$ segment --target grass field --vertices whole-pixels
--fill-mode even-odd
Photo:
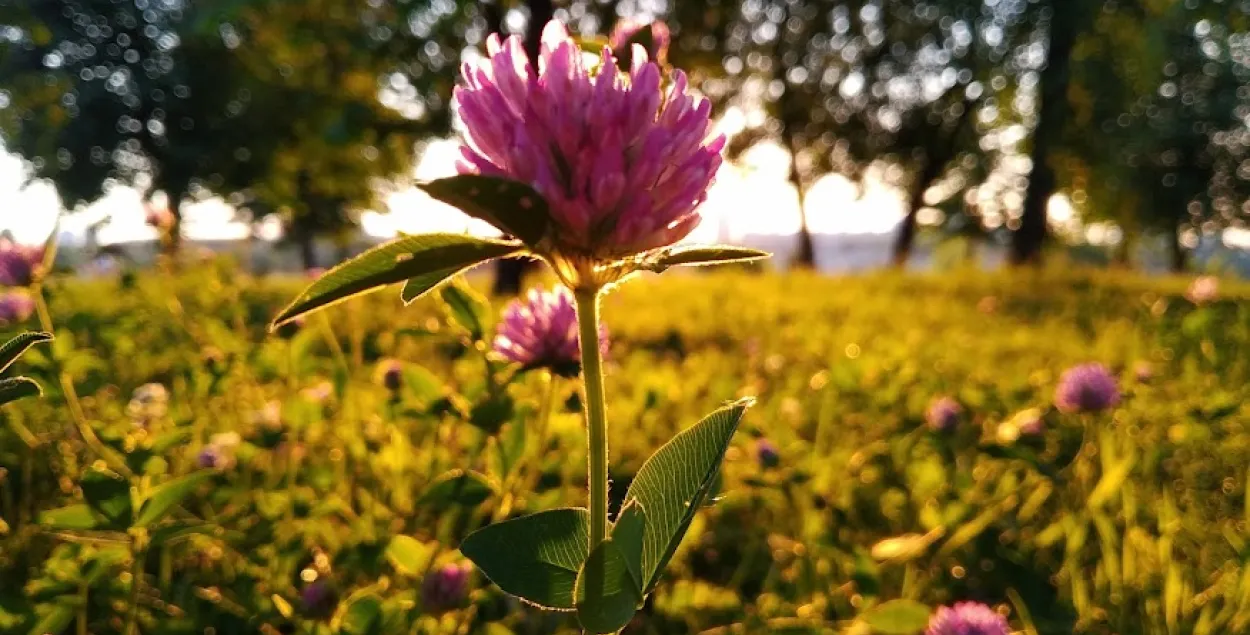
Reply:
[[[1182,295],[1189,281],[1101,272],[830,277],[729,273],[644,278],[608,296],[603,307],[612,340],[607,371],[614,499],[618,499],[649,452],[722,401],[758,396],[727,456],[715,503],[700,514],[654,596],[626,633],[914,633],[914,614],[958,600],[978,600],[996,607],[1024,634],[1250,633],[1250,288],[1224,281],[1220,301],[1197,307]],[[453,309],[433,299],[403,308],[395,291],[376,294],[310,317],[299,327],[268,336],[264,326],[304,281],[251,279],[223,263],[206,263],[176,277],[154,274],[93,283],[54,280],[45,288],[58,340],[25,356],[16,369],[41,381],[47,394],[5,408],[0,436],[0,633],[122,633],[134,623],[144,633],[574,633],[575,618],[522,607],[472,571],[461,594],[459,542],[473,528],[527,512],[584,503],[586,445],[574,380],[510,368],[485,355],[501,305]],[[1100,414],[1064,414],[1051,403],[1061,372],[1084,362],[1101,362],[1114,372],[1123,400]],[[962,410],[954,429],[940,433],[925,424],[925,410],[939,397],[952,397]],[[1042,432],[1020,435],[1017,425],[1034,407]],[[153,500],[176,495],[179,503],[145,519]],[[387,360],[398,360],[402,381],[386,386]]]

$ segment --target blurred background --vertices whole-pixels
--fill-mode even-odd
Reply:
[[[690,240],[740,243],[775,250],[777,266],[839,271],[890,266],[932,268],[969,260],[987,267],[1035,262],[1050,252],[1083,262],[1177,271],[1190,267],[1250,272],[1250,201],[1250,2],[1243,0],[748,0],[674,1],[233,0],[0,0],[0,232],[19,242],[43,242],[56,226],[62,245],[60,264],[84,272],[107,270],[191,246],[234,253],[255,272],[323,267],[398,232],[483,230],[461,214],[422,195],[411,184],[454,172],[456,118],[448,102],[462,62],[478,57],[489,33],[513,34],[535,47],[538,28],[553,15],[584,36],[605,34],[623,19],[666,21],[673,34],[669,56],[714,104],[719,129],[731,136],[730,157],[705,208],[705,222]],[[516,272],[506,272],[501,289],[516,288]]]

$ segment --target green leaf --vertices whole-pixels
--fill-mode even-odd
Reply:
[[[898,599],[885,602],[863,613],[860,617],[874,632],[883,635],[912,635],[922,632],[927,626],[931,612],[930,607],[912,600],[902,599]]]
[[[338,622],[338,632],[347,635],[369,635],[382,616],[382,600],[371,592],[348,600],[346,607]]]
[[[108,471],[91,468],[83,476],[80,483],[87,504],[96,512],[108,520],[110,529],[122,529],[129,527],[132,514],[131,490],[129,482],[119,475]]]
[[[151,494],[141,507],[135,522],[135,527],[148,527],[158,522],[177,506],[203,482],[214,476],[215,472],[208,470],[192,473],[164,483],[153,489]]]
[[[435,548],[409,536],[401,535],[395,535],[389,542],[385,553],[387,558],[395,569],[402,574],[410,576],[419,576],[426,570],[436,552]]]
[[[528,185],[515,181],[479,175],[459,175],[417,185],[433,198],[457,208],[472,217],[485,221],[501,231],[516,237],[529,246],[537,245],[546,235],[550,222],[550,212],[546,201],[541,195]]]
[[[509,395],[502,393],[496,395],[489,396],[482,401],[474,405],[470,414],[469,423],[489,434],[496,434],[504,424],[514,418],[515,402]]]
[[[665,566],[678,547],[693,518],[713,484],[730,441],[747,409],[755,402],[750,399],[744,399],[717,410],[690,428],[678,434],[648,459],[640,469],[626,494],[625,504],[638,500],[646,511],[646,521],[642,560],[642,574],[645,582],[644,591],[649,592],[656,584]]]
[[[77,504],[61,508],[41,512],[39,516],[39,523],[56,529],[79,530],[88,530],[97,528],[99,521],[94,511],[87,504]]]
[[[520,461],[525,453],[527,437],[527,427],[523,421],[513,421],[505,424],[500,433],[498,450],[499,458],[500,479],[505,478]]]
[[[590,633],[615,633],[627,625],[634,615],[642,601],[642,595],[626,563],[625,557],[611,537],[598,544],[591,552],[579,571],[576,581],[576,606],[579,622]]]
[[[440,293],[441,299],[448,309],[453,319],[470,334],[473,340],[478,341],[483,338],[485,331],[485,323],[490,306],[487,300],[463,283],[458,281],[444,286]]]
[[[496,494],[496,488],[485,475],[475,472],[456,469],[447,472],[440,476],[423,492],[418,500],[418,504],[442,506],[453,505],[468,507],[476,507]]]
[[[28,635],[57,635],[63,632],[72,622],[76,614],[75,608],[64,604],[57,603],[52,605],[45,611],[40,611],[42,615],[39,620],[31,630]]]
[[[416,280],[420,289],[410,296],[405,286],[405,301],[410,301],[458,272],[488,260],[518,253],[523,247],[517,243],[475,238],[459,234],[436,233],[404,237],[378,246],[335,267],[318,279],[277,316],[271,325],[271,330],[299,316],[322,309],[383,286],[408,280],[411,287]]]
[[[24,332],[0,346],[0,372],[4,372],[27,350],[35,344],[53,340],[53,335],[43,332]]]
[[[33,380],[26,377],[11,377],[13,378],[0,379],[0,406],[23,398],[43,395],[39,385]]]
[[[575,610],[574,594],[577,575],[589,549],[589,511],[581,508],[558,508],[487,526],[469,535],[459,549],[495,584],[507,593],[540,607],[556,610]]]
[[[748,248],[723,245],[715,246],[681,246],[663,250],[652,257],[647,258],[645,268],[660,273],[674,266],[705,266],[723,264],[753,262],[771,257],[770,253]]]
[[[641,597],[644,590],[644,579],[642,573],[642,558],[644,543],[646,520],[645,512],[641,503],[636,499],[628,502],[621,510],[611,533],[612,540],[621,553],[625,564],[632,578],[637,594]]]

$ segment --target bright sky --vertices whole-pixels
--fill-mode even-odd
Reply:
[[[786,154],[780,147],[764,145],[751,151],[740,164],[723,167],[703,209],[705,221],[690,239],[701,242],[732,241],[748,234],[792,234],[800,227],[796,193],[786,180]],[[850,181],[833,175],[816,183],[807,198],[811,230],[823,233],[882,233],[891,231],[902,216],[902,200],[899,193],[883,186],[869,186],[859,199]],[[41,242],[51,231],[60,203],[53,187],[47,182],[24,183],[21,161],[12,155],[0,154],[0,230],[9,230],[22,242]],[[362,217],[363,229],[372,236],[389,237],[397,232],[462,231],[473,226],[473,221],[456,210],[432,200],[415,188],[408,188],[390,195],[386,212],[366,212]],[[154,230],[145,226],[140,194],[131,188],[118,187],[81,213],[66,216],[62,221],[63,230],[82,238],[92,223],[99,223],[98,239],[104,243],[155,238]],[[232,209],[218,198],[188,206],[184,231],[189,239],[241,238],[247,235],[247,226],[232,220]],[[431,144],[416,169],[415,176],[419,181],[454,174],[455,142],[443,141]],[[264,234],[276,233],[270,227]]]

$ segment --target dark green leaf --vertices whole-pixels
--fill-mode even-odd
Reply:
[[[630,501],[623,507],[612,530],[611,537],[622,556],[633,581],[639,598],[643,594],[645,581],[642,574],[642,560],[645,532],[646,519],[645,512],[641,503],[636,499]]]
[[[550,221],[550,213],[545,199],[529,186],[519,182],[499,178],[476,175],[460,175],[417,185],[433,198],[457,208],[470,216],[487,222],[506,234],[513,235],[529,246],[537,245],[546,235]]]
[[[496,489],[486,476],[476,472],[456,469],[445,473],[439,477],[423,492],[418,500],[418,504],[441,506],[455,505],[467,507],[475,507],[483,503],[496,493]]]
[[[485,332],[485,324],[490,307],[489,302],[479,294],[462,282],[454,282],[443,287],[440,293],[441,299],[448,309],[453,319],[470,334],[473,340],[481,340]]]
[[[24,352],[37,343],[50,341],[54,338],[51,334],[42,332],[24,332],[0,346],[0,372],[7,370]]]
[[[72,622],[76,614],[75,608],[64,604],[56,603],[39,612],[41,615],[39,620],[31,630],[28,635],[57,635],[63,632]]]
[[[474,405],[470,414],[470,423],[474,426],[489,434],[493,434],[499,431],[503,424],[514,418],[514,400],[506,394],[501,394],[489,397]]]
[[[108,520],[109,529],[123,529],[130,526],[132,510],[130,483],[118,474],[92,468],[83,475],[80,484],[87,504],[96,512]]]
[[[135,522],[135,527],[148,527],[158,522],[177,506],[202,483],[214,476],[214,472],[206,470],[192,473],[176,479],[166,482],[155,488],[140,509]]]
[[[26,377],[11,377],[13,378],[0,379],[0,406],[23,398],[42,395],[42,391],[39,385],[33,380]]]
[[[769,258],[771,254],[763,251],[735,246],[680,246],[661,251],[653,257],[647,259],[646,269],[661,272],[673,266],[704,266],[722,264],[751,262]]]
[[[152,544],[174,544],[195,535],[205,535],[212,536],[222,533],[220,526],[208,523],[188,524],[180,525],[176,523],[169,526],[164,526],[151,532]]]
[[[902,599],[897,599],[885,602],[863,613],[860,618],[872,628],[873,632],[883,635],[912,635],[922,632],[927,626],[931,611],[930,607],[912,600]]]
[[[629,623],[642,601],[642,596],[620,550],[610,537],[597,545],[582,565],[576,580],[576,605],[579,623],[590,633],[615,633]]]
[[[405,300],[410,301],[458,272],[488,260],[518,253],[523,248],[517,243],[475,238],[469,235],[437,233],[404,237],[373,248],[333,268],[311,285],[293,302],[280,313],[271,325],[271,330],[297,317],[332,305],[383,286],[401,282],[419,280],[420,292],[409,296],[406,285]]]
[[[459,549],[494,583],[504,591],[540,607],[558,610],[573,610],[576,579],[589,547],[589,513],[585,508],[562,508],[545,511],[488,526],[468,535]]]
[[[649,458],[639,470],[625,497],[626,504],[638,500],[646,511],[646,526],[642,558],[642,572],[645,583],[644,591],[649,592],[655,585],[666,564],[678,547],[696,512],[701,505],[714,481],[725,453],[742,417],[754,400],[744,399],[716,411],[698,423],[677,435]]]
[[[93,510],[87,504],[77,504],[66,507],[40,512],[39,523],[56,529],[81,530],[95,529],[99,524],[99,519]]]

